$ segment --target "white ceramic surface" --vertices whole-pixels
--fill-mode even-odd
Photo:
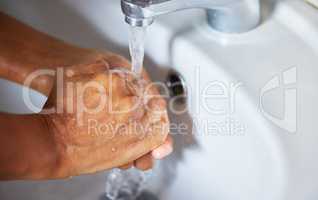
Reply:
[[[189,112],[181,115],[171,115],[172,122],[188,124],[192,129],[194,134],[175,135],[176,147],[175,153],[157,166],[146,188],[162,199],[167,200],[183,199],[222,200],[314,200],[318,198],[318,159],[318,137],[316,130],[318,105],[318,77],[318,10],[300,0],[288,1],[263,1],[263,10],[264,20],[258,28],[250,32],[237,35],[229,35],[216,32],[205,26],[203,11],[187,11],[162,17],[149,29],[147,47],[146,65],[154,80],[164,80],[170,68],[180,72],[186,81],[189,92]],[[0,1],[0,9],[41,30],[62,39],[85,47],[107,49],[128,56],[128,31],[121,14],[119,0],[66,0],[62,1],[36,0],[23,1],[22,0]],[[96,175],[77,177],[71,180],[38,182],[0,182],[0,199],[84,199],[103,199],[105,180],[105,172]],[[231,129],[230,134],[225,130],[219,134],[210,134],[204,126],[205,122],[220,124],[219,128],[226,128],[227,119],[234,121],[236,129]],[[16,106],[22,105],[17,101],[15,106],[10,99],[18,99],[13,94],[5,97],[0,93],[1,103],[9,99],[11,104],[0,103],[8,110],[17,111]],[[200,96],[203,92],[224,97],[205,100]],[[1,80],[0,85],[1,91],[11,91],[11,85]],[[45,98],[35,93],[34,98],[40,97],[39,105],[43,105]],[[218,109],[218,114],[214,113]]]

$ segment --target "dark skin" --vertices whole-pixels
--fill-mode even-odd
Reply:
[[[83,174],[87,174],[116,167],[127,169],[133,165],[142,170],[150,169],[153,164],[153,159],[161,159],[168,155],[172,152],[172,140],[167,131],[162,135],[154,133],[154,137],[147,137],[140,140],[136,139],[139,133],[135,133],[128,137],[115,136],[111,141],[106,136],[92,137],[87,135],[87,130],[70,123],[71,119],[79,113],[77,109],[71,113],[65,113],[18,115],[0,113],[1,132],[0,137],[0,147],[5,150],[0,151],[0,180],[32,179],[49,179],[64,178]],[[107,71],[119,66],[129,68],[129,62],[122,57],[108,52],[101,52],[89,49],[84,49],[70,45],[39,32],[27,26],[4,14],[0,14],[0,24],[3,29],[0,33],[0,77],[17,83],[22,84],[31,73],[41,69],[47,69],[55,71],[59,66],[71,74],[65,82],[82,83],[98,82],[107,92],[111,87],[115,91],[109,98],[121,108],[132,106],[134,94],[125,87],[124,81],[120,75],[111,80]],[[105,110],[92,114],[84,113],[81,117],[86,120],[93,119],[103,123],[111,119],[117,123],[123,122],[129,124],[132,118],[139,124],[158,124],[164,126],[168,124],[168,120],[164,111],[158,116],[146,109],[144,105],[133,111],[120,115],[114,115]],[[56,76],[43,75],[34,79],[29,87],[49,96],[46,108],[55,108],[62,102],[77,102],[80,98],[76,93],[75,98],[70,98],[70,93],[66,92],[61,99],[56,94],[58,87],[66,87],[66,85],[58,86]],[[165,102],[160,98],[148,100],[146,104],[149,108],[159,109],[165,111],[166,107]],[[102,94],[93,90],[88,90],[83,97],[87,105],[96,105],[93,97],[100,98]],[[158,94],[156,88],[150,88],[149,94]],[[144,71],[143,76],[147,83],[152,83]],[[114,145],[119,150],[111,154]],[[112,85],[107,85],[110,79]],[[63,109],[68,109],[67,104]]]

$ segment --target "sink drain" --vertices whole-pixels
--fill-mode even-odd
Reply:
[[[172,98],[175,100],[174,102],[180,105],[184,105],[186,102],[187,93],[186,84],[184,78],[179,73],[175,71],[172,71],[168,74],[166,83],[169,90],[170,98]]]

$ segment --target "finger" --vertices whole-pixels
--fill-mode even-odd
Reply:
[[[111,69],[119,67],[130,68],[131,65],[130,64],[128,60],[121,56],[116,54],[110,53],[108,53],[106,58],[108,63],[109,63]]]
[[[119,169],[124,170],[130,169],[133,165],[133,163],[129,163],[125,165],[119,167]]]
[[[138,159],[134,162],[135,167],[141,170],[145,171],[151,169],[153,166],[153,159],[151,153],[149,153],[145,155]]]
[[[68,67],[66,71],[66,75],[69,77],[81,75],[88,74],[92,74],[100,72],[104,72],[110,68],[109,65],[109,63],[104,59],[102,59],[90,64],[73,65],[75,66]]]
[[[144,114],[144,110],[142,106],[139,104],[141,104],[139,99],[136,97],[123,97],[117,104],[117,108],[114,108],[113,110],[118,113],[114,118],[118,124],[123,124],[133,120],[137,120],[141,118]]]
[[[152,157],[155,159],[162,159],[167,156],[173,152],[173,140],[171,136],[169,135],[166,140],[164,144],[160,146],[156,149],[152,151]]]

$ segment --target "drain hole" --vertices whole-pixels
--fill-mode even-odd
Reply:
[[[167,85],[169,89],[170,97],[170,98],[174,98],[176,103],[181,104],[185,104],[186,102],[186,97],[187,93],[186,86],[185,82],[182,76],[178,73],[174,71],[171,71],[168,76],[167,79]]]

